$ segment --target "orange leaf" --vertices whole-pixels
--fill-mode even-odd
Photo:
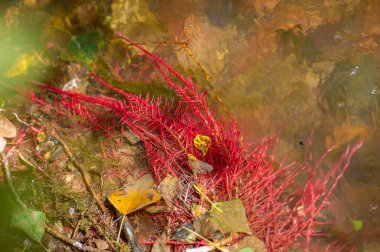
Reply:
[[[127,192],[120,190],[121,191],[116,191],[112,193],[108,196],[108,199],[117,210],[121,213],[125,215],[140,209],[144,208],[144,207],[159,201],[161,197],[155,189],[147,189],[143,190],[131,190]]]
[[[198,133],[194,139],[194,146],[202,152],[203,156],[205,156],[206,155],[208,150],[210,146],[211,140],[209,136],[203,135],[199,135]]]

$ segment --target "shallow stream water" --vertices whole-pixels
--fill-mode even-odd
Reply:
[[[256,141],[267,135],[280,133],[276,154],[279,160],[285,156],[304,161],[308,139],[313,134],[311,148],[316,155],[323,153],[334,144],[338,150],[332,160],[349,145],[364,139],[364,147],[354,155],[350,166],[335,192],[328,215],[335,220],[329,232],[334,237],[358,245],[358,250],[373,251],[379,250],[380,236],[380,110],[379,106],[380,42],[380,0],[344,0],[340,1],[296,0],[186,0],[182,1],[168,0],[129,0],[97,1],[68,1],[65,5],[52,0],[22,0],[1,4],[2,25],[16,28],[9,33],[3,32],[1,42],[4,48],[9,45],[8,55],[46,44],[55,32],[49,30],[61,25],[72,28],[73,34],[95,29],[100,30],[104,27],[121,32],[137,41],[152,41],[146,45],[154,50],[156,42],[186,42],[193,58],[176,43],[172,43],[169,49],[168,60],[191,72],[211,92],[221,97],[229,113],[235,118],[246,137],[245,141]],[[361,221],[364,225],[359,229],[355,228],[354,221]],[[212,91],[207,83],[204,72],[208,75]],[[0,70],[4,71],[8,65],[1,64]]]

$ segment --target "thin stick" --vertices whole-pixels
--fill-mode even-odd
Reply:
[[[45,224],[45,230],[50,234],[56,238],[82,251],[96,252],[100,252],[101,250],[85,245],[75,240],[68,238],[65,236],[60,234],[51,227]]]
[[[28,208],[27,207],[23,201],[22,201],[14,187],[13,182],[13,181],[8,165],[8,161],[5,157],[3,153],[1,153],[1,164],[4,175],[8,186],[15,198],[17,203],[22,207],[24,208]]]
[[[81,174],[84,182],[88,190],[92,195],[103,213],[106,213],[107,211],[106,207],[104,205],[101,200],[100,196],[96,193],[91,184],[90,179],[87,173],[84,169],[77,161],[74,157],[68,146],[66,144],[61,138],[57,136],[52,134],[60,143],[64,149],[70,160]]]
[[[223,210],[217,207],[215,203],[210,200],[195,184],[193,186],[197,192],[207,200],[212,206],[213,207],[218,211],[221,213],[223,213]]]
[[[124,214],[121,221],[119,231],[118,230],[117,242],[119,242],[120,237],[122,228],[123,226],[124,220],[125,222],[126,214]]]
[[[89,213],[87,217],[92,223],[97,231],[99,235],[100,236],[101,236],[106,240],[112,251],[116,250],[116,249],[113,242],[109,239],[105,233],[105,232],[102,228],[99,222]],[[104,220],[102,220],[104,224]]]
[[[197,233],[192,230],[185,227],[182,228],[189,232],[193,234],[199,238],[207,242],[208,244],[209,245],[223,252],[226,252],[227,250],[222,248],[217,244],[209,240],[201,235]]]

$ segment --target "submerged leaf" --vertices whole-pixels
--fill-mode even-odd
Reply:
[[[264,243],[260,239],[255,236],[247,236],[242,239],[238,241],[239,242],[235,244],[230,247],[230,251],[233,252],[253,252],[251,251],[258,252],[267,252],[267,250]]]
[[[244,206],[241,200],[238,199],[236,200],[221,202],[215,202],[211,209],[210,213],[212,220],[216,222],[220,226],[220,231],[224,234],[232,232],[244,233],[248,234],[252,234],[249,225]],[[218,207],[222,212],[217,209]]]
[[[131,190],[127,192],[122,190],[111,193],[108,197],[108,199],[117,210],[121,213],[125,215],[145,207],[149,205],[159,201],[161,198],[156,189],[146,189],[144,190]]]
[[[11,217],[10,226],[17,228],[25,232],[30,238],[39,243],[43,236],[45,230],[44,223],[45,225],[46,216],[44,212],[37,211],[22,207],[16,207],[12,213]]]
[[[353,229],[356,231],[358,231],[362,229],[363,228],[363,224],[364,224],[363,220],[353,219],[351,220],[353,227]]]
[[[11,78],[21,75],[26,73],[30,67],[31,66],[35,63],[36,59],[35,55],[33,54],[21,54],[17,59],[14,65],[13,65],[4,73],[4,77]]]
[[[95,59],[98,49],[103,46],[103,35],[99,32],[87,32],[89,33],[82,34],[78,36],[74,36],[68,43],[66,52],[61,52],[61,59],[69,61],[77,61],[85,65],[89,64]]]
[[[205,156],[206,155],[208,150],[210,146],[211,140],[209,136],[203,135],[199,135],[198,133],[194,139],[194,146],[201,151],[203,156]]]

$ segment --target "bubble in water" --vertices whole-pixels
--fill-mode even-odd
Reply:
[[[352,76],[356,75],[359,71],[359,66],[355,66],[355,67],[351,69],[350,76]]]
[[[23,242],[24,247],[29,248],[33,247],[32,246],[32,242],[28,239],[25,239]]]
[[[336,40],[337,41],[342,39],[343,38],[343,34],[341,32],[337,32],[334,36],[334,40]]]
[[[337,105],[340,109],[341,108],[345,106],[345,102],[343,101],[341,101],[337,103]]]
[[[376,89],[372,89],[371,92],[372,95],[376,95],[377,91]]]
[[[70,208],[69,211],[69,215],[72,216],[74,214],[75,210],[74,208]]]
[[[369,207],[370,212],[371,211],[375,211],[379,208],[377,204],[373,203],[371,203]]]

